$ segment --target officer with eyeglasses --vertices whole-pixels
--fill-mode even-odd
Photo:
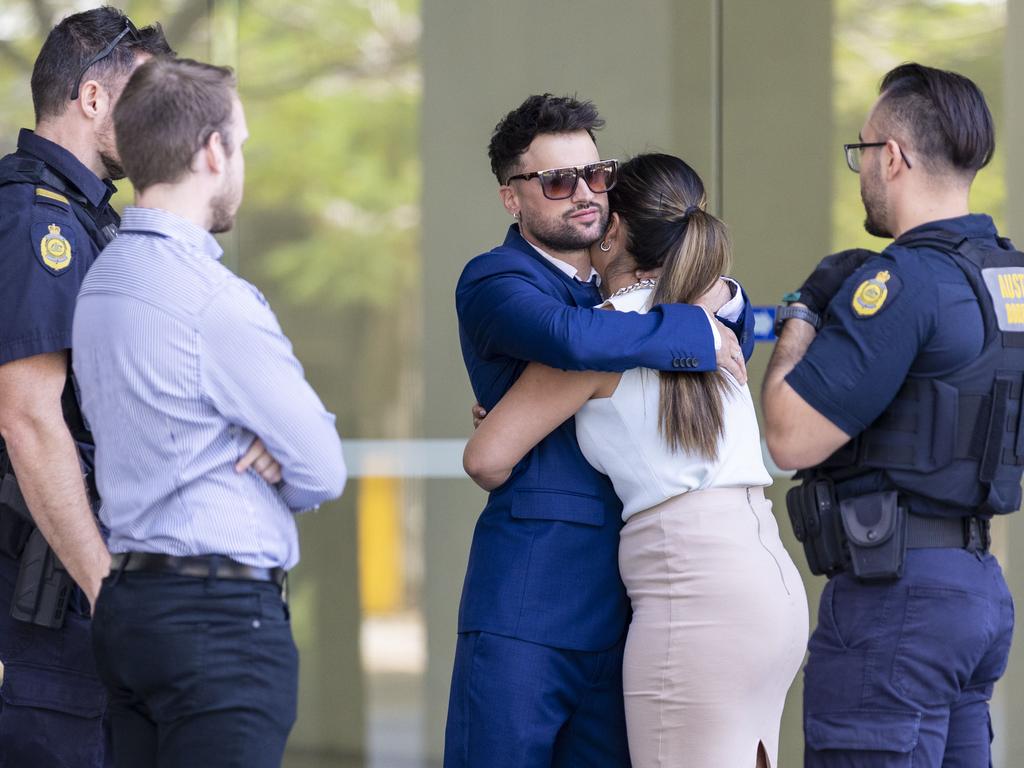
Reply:
[[[769,452],[780,467],[798,469],[799,484],[787,494],[788,513],[813,572],[830,577],[821,598],[818,626],[810,639],[804,691],[805,767],[894,766],[985,768],[991,765],[990,697],[1007,664],[1013,626],[1013,603],[999,565],[990,550],[990,518],[1019,509],[1024,458],[1024,255],[998,234],[990,216],[969,213],[968,197],[975,174],[989,162],[994,150],[993,122],[981,90],[960,74],[908,63],[887,73],[857,143],[844,146],[849,168],[858,173],[868,233],[893,240],[883,252],[847,251],[827,257],[777,312],[779,338],[762,389]]]
[[[103,766],[111,763],[105,732],[106,693],[96,676],[90,640],[90,609],[111,561],[93,513],[99,502],[92,479],[93,440],[81,414],[70,364],[72,319],[79,286],[98,252],[116,235],[119,219],[110,204],[114,180],[122,177],[112,124],[113,105],[132,71],[148,58],[172,53],[158,24],[138,30],[122,11],[107,6],[68,16],[51,30],[35,62],[30,82],[37,127],[20,131],[16,151],[0,160],[0,405],[0,654],[4,678],[0,691],[0,766]]]
[[[546,768],[572,766],[619,768],[629,764],[621,676],[624,640],[630,612],[617,561],[622,508],[607,477],[594,470],[582,456],[571,419],[532,450],[505,484],[492,492],[475,528],[463,590],[445,741],[445,768]],[[593,309],[603,301],[587,248],[600,248],[609,217],[607,193],[616,182],[617,161],[600,158],[593,133],[604,124],[593,104],[547,94],[531,96],[502,119],[493,134],[488,151],[502,204],[515,221],[501,245],[469,261],[458,282],[456,299],[463,356],[477,400],[486,409],[492,408],[532,360],[563,369],[623,371],[637,366],[685,373],[725,367],[745,382],[744,358],[753,348],[751,309],[740,293],[731,298],[732,320],[714,320],[698,306],[662,305],[643,315]]]

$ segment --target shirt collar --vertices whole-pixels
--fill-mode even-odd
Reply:
[[[223,251],[216,239],[207,231],[193,223],[175,214],[157,208],[127,207],[124,212],[119,232],[146,232],[166,237],[218,261],[223,256]]]
[[[636,312],[644,315],[650,308],[650,302],[653,296],[653,288],[641,288],[616,296],[609,297],[597,307],[604,307],[609,306],[614,309],[621,312]]]
[[[39,136],[29,129],[21,129],[18,139],[18,149],[42,161],[49,167],[61,175],[83,195],[90,204],[96,208],[102,208],[109,200],[116,189],[112,183],[99,178],[67,149],[49,140]]]
[[[993,237],[997,236],[997,230],[991,217],[985,214],[968,214],[963,216],[929,222],[913,228],[904,233],[896,240],[896,244],[909,235],[919,235],[938,230],[950,232],[956,235],[972,237]]]

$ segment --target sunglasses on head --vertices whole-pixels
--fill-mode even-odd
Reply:
[[[540,180],[542,192],[546,198],[554,200],[566,199],[574,194],[581,176],[591,191],[597,194],[606,193],[614,187],[617,179],[618,160],[611,159],[582,166],[570,166],[514,175],[507,178],[506,185],[515,179],[529,180],[535,178]]]
[[[77,100],[79,96],[79,92],[82,79],[90,67],[102,60],[111,54],[124,37],[131,35],[132,42],[139,42],[141,38],[137,28],[126,16],[124,29],[116,36],[99,52],[87,61],[80,71],[78,76],[75,81],[70,97],[72,101]]]

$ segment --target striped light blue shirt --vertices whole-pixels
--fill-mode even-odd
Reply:
[[[220,264],[222,250],[210,233],[170,213],[156,209],[127,208],[118,237],[99,255],[83,282],[74,317],[72,341],[73,360],[83,411],[96,439],[96,477],[102,501],[100,519],[109,530],[110,552],[154,552],[175,555],[223,554],[250,566],[291,568],[299,559],[298,540],[293,514],[341,495],[347,476],[334,420],[305,379],[288,341],[259,291]],[[283,480],[274,487],[252,470],[237,475],[233,466],[249,447],[257,435],[281,465]]]

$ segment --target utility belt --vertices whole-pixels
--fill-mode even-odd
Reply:
[[[849,571],[858,579],[868,581],[895,579],[902,575],[906,550],[924,548],[961,548],[973,552],[987,553],[991,544],[989,519],[976,516],[947,518],[929,517],[913,514],[895,491],[878,492],[839,501],[836,496],[834,484],[828,477],[807,480],[787,493],[787,508],[796,538],[802,543],[812,574],[830,576]]]
[[[74,582],[33,521],[14,475],[8,469],[0,475],[0,553],[19,561],[19,569],[11,599],[10,614],[16,620],[53,629],[62,628],[74,586]]]

